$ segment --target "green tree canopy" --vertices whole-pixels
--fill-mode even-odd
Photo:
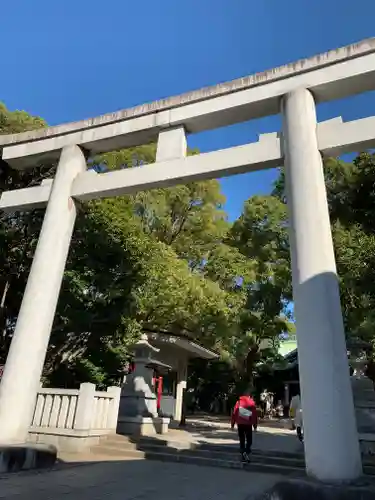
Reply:
[[[79,204],[79,211],[52,332],[44,373],[45,381],[55,385],[72,385],[88,379],[102,385],[119,381],[124,362],[129,355],[129,347],[143,328],[163,329],[179,333],[187,333],[210,347],[220,346],[220,338],[227,334],[228,325],[235,321],[238,304],[228,292],[201,271],[209,251],[223,239],[228,225],[222,207],[224,200],[216,180],[89,203]],[[2,256],[2,282],[3,341],[1,345],[1,355],[4,360],[13,331],[43,216],[43,210],[1,216]],[[155,157],[155,145],[150,145],[114,152],[91,160],[91,166],[100,171],[121,168],[130,168],[153,162]],[[48,165],[23,173],[13,172],[5,164],[2,189],[13,189],[38,183],[46,176],[54,176],[55,165]],[[23,113],[14,115],[4,108],[9,128],[2,127],[2,133],[23,130],[45,125],[43,121]],[[22,119],[26,126],[15,127]]]

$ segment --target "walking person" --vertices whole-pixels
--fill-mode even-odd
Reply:
[[[267,407],[268,393],[267,389],[264,389],[260,395],[261,406],[262,412],[262,418],[265,419],[267,414]]]
[[[245,391],[243,395],[239,397],[238,401],[236,403],[232,413],[231,424],[232,430],[235,424],[237,424],[238,433],[240,445],[241,458],[243,462],[250,462],[250,457],[252,445],[252,431],[257,429],[258,420],[257,415],[256,404],[250,395],[250,391]]]
[[[290,405],[289,412],[289,416],[293,423],[294,428],[296,428],[297,436],[299,440],[303,443],[303,428],[302,409],[300,393],[298,392],[292,399]]]

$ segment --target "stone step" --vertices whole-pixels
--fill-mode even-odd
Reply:
[[[145,453],[163,453],[174,454],[184,456],[196,457],[197,456],[215,460],[235,461],[239,461],[239,453],[237,449],[232,451],[220,451],[213,449],[202,449],[176,448],[172,446],[161,446],[154,443],[150,444],[126,442],[117,443],[114,441],[101,444],[91,450],[97,453],[105,453],[110,452],[114,454],[125,454],[129,451],[141,451]],[[258,463],[273,464],[288,467],[299,467],[304,469],[305,465],[303,459],[292,457],[278,457],[271,454],[261,454],[254,452],[252,455],[252,460]]]
[[[238,445],[219,445],[212,443],[199,444],[190,442],[182,442],[145,437],[134,438],[120,435],[114,435],[105,437],[100,444],[91,449],[94,454],[113,456],[118,455],[126,457],[133,457],[200,464],[202,460],[205,465],[235,467],[243,468],[243,464],[239,461]],[[293,475],[297,473],[304,474],[305,468],[304,454],[300,453],[283,452],[279,451],[259,450],[254,449],[252,453],[252,470],[264,468],[267,473],[274,466],[279,472],[282,470]],[[368,475],[375,476],[375,463],[373,459],[365,458],[364,463],[364,472]]]
[[[197,465],[215,467],[238,469],[242,469],[246,471],[273,474],[277,474],[289,477],[300,477],[305,475],[304,467],[283,466],[278,464],[262,463],[255,460],[254,457],[251,463],[247,464],[242,463],[239,459],[235,460],[228,460],[216,458],[210,458],[202,456],[198,451],[196,454],[182,454],[177,451],[166,450],[166,448],[159,447],[160,451],[149,450],[145,451],[130,449],[125,450],[120,453],[113,447],[107,447],[100,445],[96,449],[92,449],[92,453],[97,453],[101,456],[115,457],[117,458],[120,456],[129,459],[144,459],[171,462],[176,462]]]
[[[103,438],[102,443],[104,444],[113,443],[117,444],[128,443],[139,445],[155,445],[169,448],[197,450],[200,451],[212,451],[224,453],[231,453],[238,456],[238,444],[227,444],[205,443],[186,442],[174,440],[167,440],[150,437],[136,437],[136,438],[120,435],[110,435]],[[275,457],[297,459],[304,461],[304,454],[301,452],[285,452],[278,450],[269,450],[253,449],[252,453],[255,455],[263,455],[267,456],[271,455]]]

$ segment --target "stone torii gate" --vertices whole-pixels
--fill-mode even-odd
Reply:
[[[363,473],[355,420],[329,215],[326,197],[321,154],[334,155],[375,147],[375,117],[344,123],[340,118],[317,124],[314,104],[375,89],[375,38],[363,42],[237,80],[88,120],[34,131],[0,137],[1,158],[15,169],[34,167],[40,162],[59,160],[55,179],[42,182],[40,186],[2,193],[0,204],[2,210],[25,210],[47,205],[44,220],[0,387],[0,442],[20,442],[26,439],[42,370],[76,216],[76,201],[127,194],[141,190],[212,178],[285,165],[287,200],[289,212],[293,283],[305,431],[306,466],[309,474],[321,480],[336,481],[354,480]],[[254,143],[186,158],[186,135],[280,112],[283,119],[282,134],[266,134]],[[88,155],[146,143],[157,139],[156,164],[101,174],[86,171],[86,159]]]

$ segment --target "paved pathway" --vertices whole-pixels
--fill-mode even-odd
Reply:
[[[130,459],[122,457],[89,454],[64,457],[67,462],[83,461],[85,465],[74,465],[50,472],[24,473],[0,478],[0,499],[27,500],[34,498],[38,500],[202,500],[249,500],[270,487],[281,477],[247,472],[240,470],[222,469],[184,464]],[[236,433],[230,429],[228,422],[211,422],[199,419],[189,419],[186,430],[172,430],[167,434],[158,438],[179,442],[182,446],[186,442],[225,444],[238,447],[238,441]],[[297,451],[300,446],[294,434],[284,429],[260,428],[254,437],[254,448],[289,451]]]
[[[186,429],[171,429],[167,434],[156,436],[157,439],[187,443],[210,444],[226,445],[238,447],[238,439],[236,429],[232,430],[228,421],[211,421],[206,418],[194,418],[190,417],[187,422]],[[287,452],[292,453],[299,453],[303,452],[303,446],[298,440],[295,432],[287,428],[272,426],[266,422],[258,427],[258,431],[253,435],[253,449],[255,450]]]
[[[183,464],[166,463],[143,460],[124,460],[122,461],[101,462],[67,468],[50,472],[15,475],[0,479],[0,499],[17,500],[79,500],[249,500],[272,486],[279,478],[275,476],[249,473],[244,471],[220,469]]]

